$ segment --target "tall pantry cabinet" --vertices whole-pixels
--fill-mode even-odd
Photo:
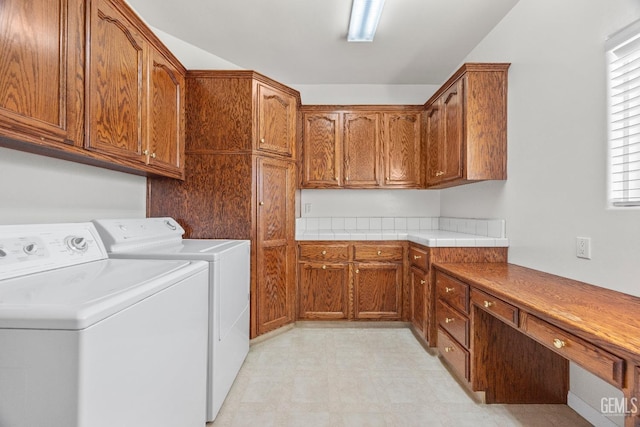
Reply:
[[[300,102],[299,93],[253,71],[188,71],[186,79],[186,150],[185,181],[160,178],[148,179],[148,216],[171,215],[185,228],[187,238],[251,239],[251,336],[256,337],[295,320],[295,253],[296,113]]]

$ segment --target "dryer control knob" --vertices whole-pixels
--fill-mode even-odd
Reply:
[[[67,246],[72,250],[76,252],[85,253],[88,249],[88,244],[87,240],[83,237],[77,236],[69,236],[66,240]]]
[[[23,251],[28,255],[33,255],[37,253],[39,249],[36,243],[28,243],[30,244],[26,244],[23,248]]]

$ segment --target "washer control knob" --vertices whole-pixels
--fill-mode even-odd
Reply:
[[[37,253],[39,248],[38,247],[36,243],[28,243],[30,244],[26,244],[23,248],[24,252],[28,255],[33,255]]]
[[[88,249],[88,244],[87,240],[83,237],[79,236],[69,236],[66,240],[67,246],[72,250],[76,252],[85,253]]]

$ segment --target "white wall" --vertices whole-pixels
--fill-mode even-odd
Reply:
[[[640,210],[610,210],[606,208],[606,92],[604,42],[607,36],[640,17],[640,3],[636,0],[562,0],[521,0],[505,18],[469,55],[464,61],[510,62],[508,110],[508,181],[501,183],[481,183],[441,191],[441,216],[505,217],[510,244],[509,257],[511,262],[640,296],[637,268],[640,251]],[[598,380],[587,378],[586,372],[572,367],[571,391],[599,412],[600,398],[612,392]],[[577,236],[591,237],[593,259],[585,260],[575,258],[575,240]]]
[[[52,223],[57,222],[82,222],[97,218],[145,217],[146,179],[142,177],[61,160],[21,152],[0,147],[0,170],[2,174],[0,181],[0,224]]]

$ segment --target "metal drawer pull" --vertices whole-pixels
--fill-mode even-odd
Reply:
[[[483,305],[484,305],[485,308],[489,308],[494,305],[494,302],[489,301],[485,300]]]
[[[260,141],[261,143],[265,143],[265,138],[261,138]]]
[[[424,284],[427,282],[424,280],[420,280],[420,284]]]
[[[445,323],[452,323],[455,319],[453,318],[445,318]]]
[[[322,268],[324,270],[326,270],[326,265],[323,265]]]
[[[382,253],[381,251],[377,251],[377,255],[379,256],[383,254]]]
[[[445,347],[445,352],[450,353],[448,352],[453,352],[454,350],[454,348],[452,347]]]
[[[323,255],[326,255],[327,251],[326,253],[326,250],[324,250],[320,253]]]
[[[356,269],[355,272],[356,274],[359,273],[359,269]]]
[[[420,259],[423,258],[419,255],[414,255],[414,260]]]
[[[445,287],[445,293],[450,293],[454,292],[455,289],[451,287],[452,288],[448,287]]]
[[[557,338],[553,340],[553,343],[556,348],[560,349],[566,346],[566,342]]]

